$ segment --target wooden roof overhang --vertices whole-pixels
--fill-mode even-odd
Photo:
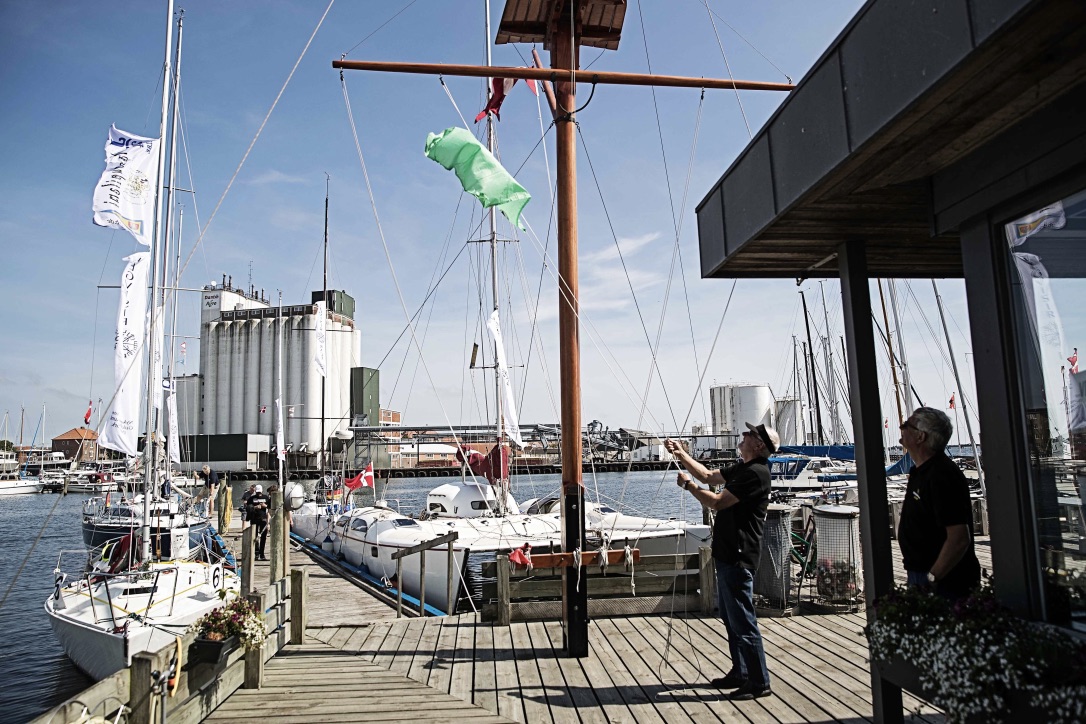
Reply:
[[[546,51],[553,50],[551,32],[558,20],[564,0],[507,0],[495,40],[495,44],[516,43],[541,43]],[[581,0],[577,6],[580,12],[578,34],[579,45],[614,50],[618,49],[626,8],[626,0]]]
[[[842,241],[863,240],[871,277],[961,277],[962,266],[957,227],[969,205],[954,188],[971,154],[1000,133],[1055,101],[1086,78],[1086,5],[1078,0],[933,0],[916,3],[869,0],[697,207],[702,277],[818,277],[839,275],[835,250]]]

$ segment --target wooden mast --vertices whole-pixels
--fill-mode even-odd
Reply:
[[[559,335],[560,357],[562,497],[561,515],[563,548],[565,552],[584,551],[584,495],[582,464],[579,323],[578,237],[576,166],[576,83],[561,79],[553,84],[556,99],[557,235],[559,279]],[[588,655],[587,575],[583,566],[563,567],[563,629],[564,647],[570,656],[583,657]],[[551,66],[556,70],[576,71],[579,67],[578,19],[573,16],[573,2],[565,1],[552,29]]]
[[[543,18],[532,26],[551,53],[551,69],[461,65],[335,60],[331,67],[339,69],[490,78],[495,77],[550,81],[554,87],[556,132],[560,356],[563,550],[567,555],[576,550],[584,551],[584,495],[582,464],[580,372],[576,158],[576,83],[590,83],[723,89],[792,91],[792,84],[610,72],[579,73],[579,47],[587,36],[581,21],[582,0],[549,0]],[[588,656],[587,573],[582,566],[563,567],[563,632],[565,649],[570,656]],[[498,42],[526,42],[525,23],[516,23],[515,37],[501,38],[509,31],[503,17]],[[616,49],[623,12],[613,16],[613,26],[608,30],[609,48]]]

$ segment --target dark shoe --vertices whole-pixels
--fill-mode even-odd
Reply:
[[[715,678],[710,682],[713,687],[724,689],[734,689],[742,687],[747,683],[747,679],[742,677],[732,672],[721,678]]]
[[[749,681],[729,695],[729,699],[736,701],[750,700],[770,696],[773,694],[769,685],[759,686],[752,685]]]

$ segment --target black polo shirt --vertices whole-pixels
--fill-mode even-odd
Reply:
[[[910,470],[909,478],[898,530],[899,543],[905,570],[927,573],[935,563],[946,540],[946,527],[954,525],[966,524],[970,532],[970,547],[960,562],[938,582],[938,589],[960,595],[968,592],[980,583],[980,567],[973,548],[972,539],[973,520],[967,480],[959,467],[942,452]]]
[[[747,462],[739,462],[720,471],[726,483],[725,488],[740,501],[731,507],[716,512],[713,530],[712,553],[714,558],[726,563],[737,564],[752,571],[756,570],[760,555],[761,540],[769,502],[771,483],[767,457],[760,457]]]

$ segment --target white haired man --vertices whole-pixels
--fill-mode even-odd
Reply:
[[[690,456],[680,443],[671,439],[665,440],[665,446],[687,470],[678,474],[678,485],[692,494],[704,506],[716,511],[713,529],[712,551],[716,573],[718,605],[728,634],[731,668],[726,675],[711,682],[714,687],[736,690],[728,697],[733,700],[748,700],[772,695],[762,640],[753,601],[753,579],[760,558],[761,542],[772,486],[767,457],[780,446],[780,437],[772,428],[748,423],[737,449],[741,461],[722,470],[711,471]],[[723,487],[718,493],[692,482],[691,475],[700,482]]]
[[[954,427],[945,413],[934,408],[920,407],[900,426],[902,446],[912,458],[915,466],[910,472],[898,530],[898,538],[909,586],[930,586],[939,594],[952,599],[964,597],[980,584],[980,566],[975,554],[972,531],[972,515],[968,484],[961,470],[944,452]]]

